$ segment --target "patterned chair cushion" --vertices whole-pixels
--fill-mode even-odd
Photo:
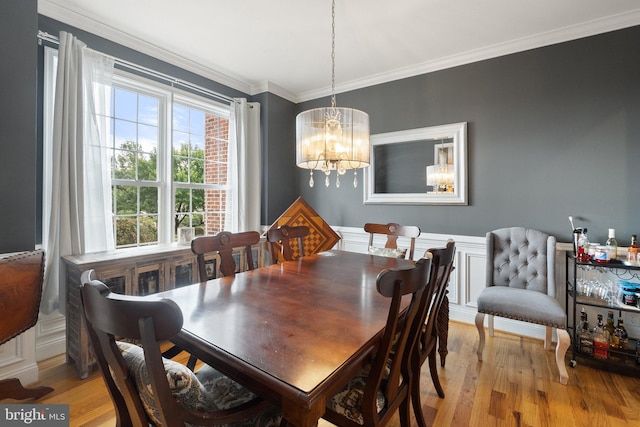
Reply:
[[[232,408],[249,401],[255,397],[253,393],[208,365],[203,365],[195,374],[185,366],[172,360],[163,359],[171,392],[184,407],[203,412]],[[136,385],[146,412],[155,425],[160,425],[159,409],[151,387],[145,362],[143,349],[136,345],[118,341],[118,345],[127,366],[134,376]],[[268,409],[261,413],[240,423],[229,424],[228,427],[244,427],[255,426],[276,427],[280,425],[281,418],[280,411],[274,407]]]
[[[361,410],[365,387],[371,365],[367,364],[347,383],[345,387],[334,395],[327,403],[327,407],[333,411],[342,415],[361,425],[365,425]],[[376,404],[378,413],[386,406],[386,399],[382,393],[378,391]]]
[[[396,258],[405,258],[406,253],[408,249],[385,248],[378,248],[373,246],[369,246],[369,255],[375,255]]]

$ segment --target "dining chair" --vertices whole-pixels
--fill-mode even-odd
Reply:
[[[398,237],[406,237],[410,238],[410,246],[408,252],[408,259],[413,259],[416,239],[421,233],[420,227],[414,226],[405,226],[394,223],[382,224],[370,223],[366,223],[363,228],[369,235],[369,241],[368,250],[371,255],[379,255],[391,257],[405,258],[407,249],[399,249],[397,243]],[[386,241],[383,248],[378,247],[373,244],[375,235],[386,235]]]
[[[422,302],[432,299],[433,285],[429,287],[432,261],[422,257],[413,267],[383,270],[378,276],[376,282],[377,290],[381,295],[390,299],[390,305],[385,328],[382,337],[370,362],[365,364],[327,403],[324,419],[335,425],[342,427],[350,427],[363,426],[374,427],[387,425],[394,415],[399,412],[401,426],[409,427],[410,406],[409,405],[412,377],[410,357],[417,338],[416,332],[420,330],[416,322],[423,321],[419,316]],[[405,311],[402,306],[403,295],[412,295],[408,306]]]
[[[485,314],[489,315],[488,321],[489,335],[494,336],[494,316],[502,317],[542,325],[546,328],[544,346],[546,350],[551,350],[552,328],[556,328],[558,341],[556,346],[555,355],[559,376],[559,382],[565,385],[568,381],[568,376],[564,361],[566,351],[570,344],[565,311],[555,296],[555,266],[556,238],[540,231],[521,227],[510,227],[491,231],[486,234],[486,286],[477,298],[477,313],[475,321],[479,336],[477,354],[478,360],[482,362],[482,355],[485,342],[484,321]]]
[[[301,257],[305,255],[304,246],[304,238],[309,235],[309,227],[305,226],[291,226],[284,225],[271,229],[267,231],[267,237],[273,262],[276,263],[280,261],[289,261]]]
[[[448,328],[448,324],[444,324],[440,312],[443,308],[450,276],[453,266],[455,251],[455,244],[454,240],[449,240],[444,248],[433,248],[426,251],[424,255],[432,260],[431,272],[431,279],[434,288],[431,299],[423,301],[421,305],[421,312],[418,316],[423,320],[419,323],[418,338],[412,356],[412,375],[414,379],[411,390],[411,399],[416,420],[419,427],[426,427],[426,422],[422,410],[420,395],[420,388],[421,368],[425,361],[429,359],[429,367],[432,381],[439,397],[445,398],[444,391],[439,380],[436,361],[437,357],[437,344],[443,337],[443,328]],[[424,293],[423,298],[428,297],[429,293]]]
[[[208,254],[217,253],[220,258],[220,272],[225,276],[234,276],[238,268],[234,259],[233,250],[237,248],[244,248],[245,256],[245,264],[241,270],[253,270],[255,266],[253,258],[252,246],[260,242],[260,233],[253,231],[234,233],[222,231],[217,234],[210,236],[201,236],[196,238],[191,241],[191,249],[193,253],[197,255],[197,261],[200,281],[203,282],[213,278],[207,272],[207,263],[205,257]]]
[[[119,295],[111,292],[105,284],[97,280],[91,280],[92,269],[82,275],[81,298],[89,336],[103,378],[115,407],[118,426],[146,427],[151,423],[156,426],[213,425],[225,424],[231,426],[279,426],[282,418],[279,410],[255,394],[208,365],[204,365],[195,373],[183,365],[162,357],[161,345],[179,333],[183,324],[182,312],[175,302],[168,299]]]
[[[3,315],[0,324],[0,345],[16,337],[35,325],[37,322],[42,293],[42,288],[45,260],[45,253],[41,250],[36,250],[15,255],[0,259],[0,304],[3,308]],[[25,388],[18,378],[0,379],[0,400],[7,398],[19,400],[32,399],[38,399],[51,392],[52,388],[44,386],[32,388]]]

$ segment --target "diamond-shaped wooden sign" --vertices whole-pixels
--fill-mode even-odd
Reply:
[[[308,203],[300,197],[271,225],[270,229],[276,228],[283,225],[294,226],[306,225],[310,230],[309,235],[305,237],[303,242],[305,254],[313,254],[331,249],[339,242],[340,237]],[[299,257],[299,250],[294,243],[292,246],[294,257]]]

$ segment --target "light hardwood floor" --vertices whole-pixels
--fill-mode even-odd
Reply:
[[[579,365],[575,368],[569,368],[569,382],[567,386],[560,385],[553,352],[544,350],[541,341],[498,332],[493,338],[487,336],[483,362],[478,362],[475,353],[478,341],[476,326],[451,322],[449,333],[449,352],[445,368],[439,368],[439,373],[446,395],[444,399],[438,398],[432,386],[428,368],[423,370],[421,380],[423,409],[428,423],[434,426],[552,426],[571,427],[640,426],[640,378],[619,375]],[[77,379],[73,366],[65,365],[63,357],[57,357],[40,363],[40,384],[51,386],[56,390],[38,403],[70,403],[70,426],[114,426],[115,420],[112,405],[98,372],[84,380]],[[390,427],[399,427],[399,422],[396,416]],[[321,426],[330,425],[321,421]]]

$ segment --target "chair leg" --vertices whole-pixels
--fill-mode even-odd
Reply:
[[[550,326],[546,326],[545,328],[545,332],[544,349],[547,350],[551,350],[552,338],[552,327]]]
[[[479,337],[479,342],[477,352],[478,361],[482,361],[482,355],[485,342],[484,321],[485,314],[478,312],[475,318],[475,323],[478,331]],[[493,316],[490,316],[490,320],[491,318]]]
[[[418,363],[418,367],[414,369],[412,373],[413,377],[411,384],[411,401],[413,408],[414,414],[418,427],[427,427],[427,426],[422,409],[420,394],[420,388],[421,368],[419,360]]]
[[[435,347],[432,352],[429,356],[429,365],[432,381],[439,397],[444,399],[445,394],[440,382],[437,370],[436,355]]]
[[[409,403],[410,396],[407,395],[401,403],[399,407],[399,411],[400,425],[402,427],[410,427],[410,401]]]
[[[195,356],[191,355],[190,355],[187,363],[187,367],[193,372],[194,372],[196,363],[198,359]]]
[[[49,387],[43,386],[32,388],[26,388],[23,386],[18,378],[10,378],[8,379],[0,380],[0,400],[8,398],[19,400],[34,399],[38,399],[53,391],[53,389]]]
[[[439,349],[438,351],[440,355],[441,365],[443,368],[445,365],[446,357],[448,353],[448,347],[447,349],[448,341],[449,313],[449,300],[447,295],[449,291],[446,291],[443,301],[438,312],[437,320],[438,330]]]
[[[494,337],[494,315],[488,315],[488,325],[489,335],[490,337]]]
[[[570,345],[570,337],[566,329],[557,329],[558,341],[556,347],[556,361],[559,373],[559,382],[565,386],[568,382],[568,375],[565,364],[565,355],[567,350]]]

